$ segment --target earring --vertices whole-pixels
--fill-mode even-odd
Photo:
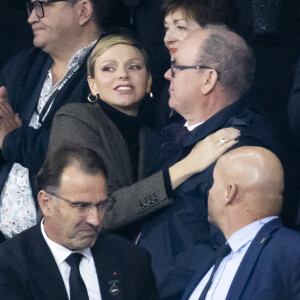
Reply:
[[[152,92],[150,90],[149,95],[149,97],[152,99],[154,96]]]
[[[98,101],[99,101],[100,97],[99,98],[99,94],[94,95],[91,93],[90,93],[87,98],[90,103],[94,103]]]

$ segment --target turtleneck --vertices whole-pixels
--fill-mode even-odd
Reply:
[[[141,123],[138,117],[134,116],[128,115],[114,108],[105,102],[103,101],[99,101],[100,106],[106,114],[114,124],[120,131],[128,147],[130,158],[131,160],[134,179],[136,182],[137,178],[138,169],[139,147],[139,131],[141,127]]]

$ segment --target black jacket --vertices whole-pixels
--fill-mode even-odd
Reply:
[[[64,105],[71,102],[87,102],[87,96],[89,93],[89,89],[87,81],[86,64],[83,64],[72,79],[69,85],[65,85],[59,92],[46,118],[39,129],[35,129],[29,125],[33,113],[36,109],[42,87],[46,78],[47,73],[53,62],[52,58],[47,54],[36,48],[22,52],[10,60],[3,69],[0,76],[0,86],[6,86],[10,105],[15,113],[19,113],[23,126],[14,130],[7,135],[4,140],[0,160],[1,171],[0,176],[0,191],[1,191],[13,164],[19,163],[30,170],[31,182],[32,182],[44,159],[46,154],[52,121],[54,115],[59,108]]]

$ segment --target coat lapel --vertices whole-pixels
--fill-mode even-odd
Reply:
[[[124,276],[123,274],[117,258],[112,256],[109,247],[108,249],[104,240],[103,242],[103,237],[107,234],[103,231],[99,236],[95,245],[91,250],[92,252],[96,268],[101,294],[103,300],[119,300],[126,299],[126,296],[124,294]]]
[[[237,127],[247,125],[245,121],[241,119],[242,123],[237,121],[239,120],[234,121],[232,116],[236,116],[240,114],[245,108],[244,100],[239,100],[220,111],[214,115],[209,119],[205,122],[205,126],[200,125],[189,134],[183,142],[184,147],[192,146],[196,143],[200,141],[212,133],[222,128],[226,127],[227,123],[229,128],[231,126]]]
[[[243,292],[247,284],[247,282],[250,276],[251,272],[255,266],[258,259],[263,249],[267,244],[272,237],[273,233],[280,228],[281,224],[279,219],[274,219],[276,220],[271,221],[262,227],[262,228],[258,233],[252,242],[245,255],[236,273],[226,298],[232,300],[236,299],[240,299]]]
[[[34,292],[35,299],[54,300],[52,299],[68,300],[68,298],[64,283],[59,270],[52,254],[41,233],[40,222],[34,229],[31,239],[35,243],[31,243],[27,250],[28,250],[28,255],[27,255],[31,272],[32,285]]]
[[[192,279],[191,282],[185,291],[181,299],[182,300],[188,300],[191,295],[195,289],[202,279],[214,264],[215,261],[217,256],[217,251],[210,256],[206,262],[206,264],[199,267],[199,270]],[[197,262],[194,263],[197,264]]]

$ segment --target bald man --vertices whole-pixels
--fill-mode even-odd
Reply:
[[[213,175],[214,183],[209,192],[208,201],[208,220],[214,223],[221,229],[227,240],[226,244],[230,246],[228,252],[220,259],[220,250],[195,277],[192,283],[183,296],[182,300],[207,299],[228,299],[232,300],[253,299],[275,300],[290,299],[300,299],[300,233],[283,227],[278,217],[282,204],[284,185],[283,169],[279,160],[273,153],[264,148],[247,146],[238,148],[229,152],[221,157],[216,164]],[[217,267],[219,257],[221,262]]]

